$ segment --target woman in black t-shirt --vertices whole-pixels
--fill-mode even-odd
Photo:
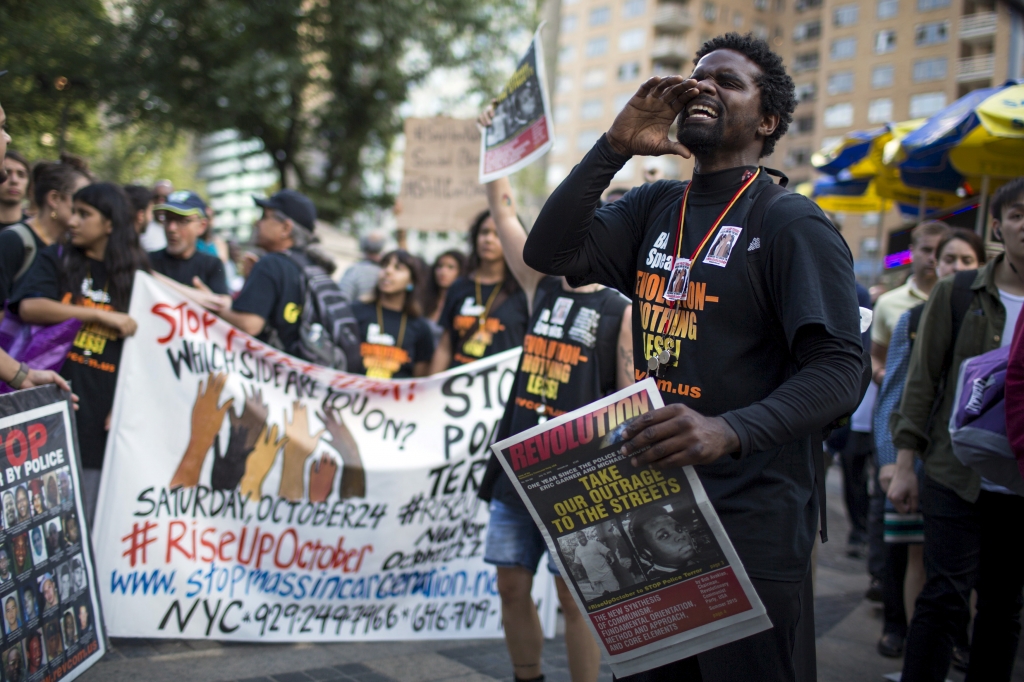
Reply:
[[[433,335],[421,313],[415,294],[419,270],[417,260],[406,251],[398,250],[387,254],[382,258],[377,284],[369,301],[355,304],[352,309],[360,327],[362,366],[353,370],[369,377],[388,379],[426,376],[434,349]]]
[[[445,305],[440,321],[443,331],[431,364],[431,373],[437,373],[455,366],[469,363],[521,345],[529,317],[526,297],[506,261],[495,223],[489,210],[478,215],[470,229],[469,239],[472,249],[467,265],[468,277],[458,279],[447,291]]]
[[[83,322],[60,373],[70,381],[81,402],[76,417],[83,469],[98,472],[102,464],[123,338],[134,334],[137,324],[127,313],[136,269],[149,270],[148,261],[138,242],[129,201],[120,187],[109,182],[86,186],[75,194],[69,232],[70,244],[50,246],[39,253],[30,270],[19,283],[10,302],[10,308],[29,324],[52,325],[74,318]],[[95,504],[87,489],[91,476],[86,474],[82,482],[87,504]]]

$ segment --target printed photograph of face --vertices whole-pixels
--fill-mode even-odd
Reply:
[[[69,471],[69,467],[65,467],[57,471],[57,476],[60,495],[60,502],[63,504],[73,502],[73,488]]]
[[[52,608],[59,606],[59,602],[57,588],[53,577],[51,573],[47,572],[37,577],[38,586],[42,604],[42,609],[44,612]]]
[[[83,560],[81,554],[74,556],[70,563],[71,567],[71,581],[72,589],[76,594],[86,588],[86,575]]]
[[[46,661],[43,648],[42,635],[40,631],[36,629],[26,641],[27,673],[31,675],[39,671],[45,665]]]
[[[29,549],[29,545],[27,537],[28,533],[22,533],[13,538],[11,543],[14,560],[14,570],[16,575],[20,575],[31,569],[33,565],[31,559]]]
[[[19,604],[18,593],[15,591],[6,595],[1,599],[3,606],[5,631],[9,635],[13,632],[19,629],[22,625],[21,613]]]
[[[11,579],[13,575],[10,556],[5,545],[0,544],[0,583],[3,583]]]
[[[2,495],[3,513],[5,528],[11,528],[17,524],[17,516],[14,495],[13,491],[5,491]]]
[[[5,650],[2,654],[5,679],[11,682],[22,682],[25,678],[25,658],[22,649],[22,643],[20,641],[15,645]]]
[[[57,569],[59,593],[61,601],[67,602],[71,597],[72,590],[70,562],[66,562]]]
[[[15,489],[15,502],[17,514],[17,520],[19,523],[27,521],[31,519],[30,504],[28,490],[26,485],[22,484]]]
[[[46,523],[46,535],[45,539],[48,553],[52,557],[61,549],[63,548],[64,540],[61,524],[59,519],[52,519]]]
[[[59,622],[55,619],[45,624],[44,629],[44,636],[46,647],[46,655],[48,660],[52,660],[63,652],[61,633]]]
[[[72,609],[67,609],[62,618],[62,630],[65,649],[69,648],[75,644],[78,638],[77,633],[75,617]]]
[[[25,587],[22,591],[23,619],[23,623],[27,625],[31,624],[38,616],[38,606],[35,591],[29,587]]]
[[[28,485],[31,498],[33,516],[42,515],[45,511],[43,496],[43,481],[40,479],[33,479]]]
[[[87,633],[92,627],[92,621],[87,599],[78,605],[77,611],[78,627],[79,633]]]
[[[32,557],[34,565],[38,566],[48,558],[45,542],[41,526],[36,526],[29,531],[30,543],[32,553]]]
[[[55,472],[49,472],[43,476],[44,486],[45,503],[48,510],[58,507],[60,503],[58,488],[57,476]]]
[[[69,545],[76,545],[80,540],[80,535],[77,514],[73,511],[66,514],[62,517],[64,532],[64,536],[65,542]]]
[[[589,602],[622,591],[626,591],[645,579],[639,560],[617,521],[613,519],[563,536],[557,540],[563,560],[585,600]]]
[[[623,523],[639,558],[644,572],[650,581],[685,572],[708,570],[713,565],[724,561],[724,556],[703,516],[696,507],[688,487],[684,487],[685,493],[646,505],[628,514]]]

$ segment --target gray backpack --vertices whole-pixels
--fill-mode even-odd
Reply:
[[[24,248],[24,258],[21,266],[14,275],[13,282],[17,282],[30,268],[37,253],[36,243],[31,229],[23,223],[17,223],[6,228],[15,233],[21,238]]]

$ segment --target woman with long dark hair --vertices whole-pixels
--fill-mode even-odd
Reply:
[[[354,370],[369,377],[388,379],[426,376],[434,349],[433,335],[422,314],[416,293],[420,270],[418,260],[406,251],[395,250],[381,258],[377,284],[368,302],[356,303],[352,308],[360,327],[362,367]]]
[[[465,364],[521,345],[529,317],[527,299],[506,261],[495,223],[489,210],[485,210],[474,220],[469,233],[471,252],[467,264],[468,276],[459,279],[448,289],[444,308],[439,321],[444,330],[431,363],[431,373],[436,373],[458,365]]]
[[[435,346],[440,340],[443,330],[439,322],[446,300],[448,290],[454,282],[465,274],[466,256],[459,250],[449,250],[438,256],[430,269],[430,276],[426,278],[420,297],[424,315],[434,335]]]
[[[71,382],[80,399],[77,423],[83,473],[83,492],[91,519],[96,497],[90,497],[90,485],[96,484],[103,460],[118,368],[124,337],[134,334],[138,324],[127,315],[135,272],[140,269],[149,271],[148,261],[138,242],[130,202],[121,187],[110,183],[97,183],[78,190],[73,197],[73,214],[69,223],[69,243],[49,246],[38,254],[31,269],[19,283],[8,305],[25,321],[32,324],[53,325],[74,318],[83,322],[60,373]]]

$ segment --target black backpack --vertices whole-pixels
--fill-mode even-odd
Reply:
[[[299,268],[303,278],[303,305],[299,321],[299,342],[296,352],[301,358],[319,365],[343,371],[358,365],[360,354],[360,341],[359,328],[350,304],[346,301],[340,289],[323,268],[313,263],[303,254],[289,250],[282,253]]]

